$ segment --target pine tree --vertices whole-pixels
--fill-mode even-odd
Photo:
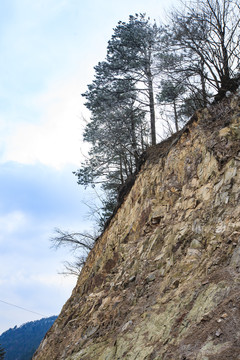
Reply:
[[[118,79],[112,80],[106,70],[106,63],[102,62],[95,68],[96,72],[95,79],[92,84],[88,86],[88,91],[83,95],[87,100],[86,105],[91,112],[92,116],[84,131],[84,140],[91,144],[88,158],[74,174],[78,177],[78,183],[85,186],[91,185],[94,186],[99,183],[102,185],[102,189],[105,193],[105,197],[103,201],[102,214],[99,220],[100,226],[102,227],[106,219],[111,213],[117,201],[117,195],[120,187],[124,184],[125,180],[135,172],[138,167],[140,154],[144,151],[146,145],[147,131],[144,124],[145,112],[139,108],[136,102],[136,90],[133,82],[128,79]]]
[[[113,35],[108,43],[106,60],[98,63],[95,67],[95,78],[83,95],[86,99],[85,105],[91,112],[91,118],[84,131],[84,138],[91,146],[87,159],[74,174],[78,177],[78,183],[85,186],[100,183],[105,194],[101,224],[111,212],[116,204],[119,190],[129,176],[133,175],[138,168],[140,156],[148,144],[149,132],[151,133],[151,144],[156,144],[154,81],[157,70],[155,58],[159,36],[159,30],[156,25],[152,25],[149,20],[142,14],[134,16],[130,16],[128,24],[120,21],[115,29]],[[150,113],[150,127],[146,118]]]
[[[122,78],[128,76],[135,83],[138,90],[138,101],[147,107],[150,114],[151,141],[152,145],[156,145],[156,130],[154,84],[154,79],[158,73],[158,69],[156,65],[156,55],[159,51],[161,30],[156,24],[151,25],[150,19],[145,17],[145,14],[136,15],[134,16],[129,16],[129,21],[128,23],[120,21],[115,29],[112,37],[108,44],[107,55],[107,60],[114,77]]]

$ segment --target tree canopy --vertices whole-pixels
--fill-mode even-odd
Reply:
[[[95,78],[83,95],[86,99],[85,105],[91,112],[91,118],[85,129],[83,136],[85,141],[89,142],[92,146],[88,158],[75,173],[78,178],[78,183],[86,186],[101,183],[106,195],[103,208],[103,222],[112,211],[116,202],[116,196],[120,188],[128,177],[134,174],[138,166],[141,153],[145,150],[149,143],[149,133],[151,133],[151,143],[156,144],[155,115],[155,101],[153,97],[153,81],[154,73],[152,57],[155,50],[154,44],[158,30],[155,25],[151,25],[144,15],[130,16],[128,23],[119,22],[111,39],[108,44],[106,60],[98,63],[95,69]],[[145,120],[150,113],[150,126]]]
[[[178,131],[197,108],[203,107],[213,100],[218,101],[229,91],[234,91],[239,84],[240,58],[240,26],[240,6],[237,0],[202,0],[188,2],[185,6],[171,13],[167,24],[158,25],[143,14],[130,15],[128,22],[119,21],[107,46],[106,58],[95,66],[95,77],[83,96],[86,100],[85,106],[91,111],[91,117],[85,128],[83,137],[91,146],[88,156],[75,173],[79,184],[84,186],[100,184],[105,196],[102,209],[101,226],[112,212],[117,200],[117,195],[127,178],[135,173],[139,166],[141,155],[148,146],[156,144],[157,132],[160,128],[160,119],[167,124],[168,132]],[[158,118],[158,126],[155,125]]]
[[[221,99],[228,91],[235,91],[238,85],[236,79],[239,75],[240,57],[240,6],[238,1],[232,0],[202,0],[189,2],[183,10],[173,12],[171,17],[172,21],[171,27],[172,47],[176,52],[180,52],[186,65],[179,72],[186,72],[193,76],[198,76],[201,80],[204,105],[206,104],[206,86],[210,89],[215,92],[217,99]]]

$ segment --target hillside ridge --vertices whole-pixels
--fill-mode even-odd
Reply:
[[[54,322],[58,316],[52,316],[50,317],[25,323],[20,326],[16,326],[7,330],[0,335],[0,343],[6,352],[4,359],[7,360],[30,360],[38,347],[41,341]]]

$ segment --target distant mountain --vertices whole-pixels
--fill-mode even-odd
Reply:
[[[1,347],[5,349],[6,353],[4,359],[5,360],[31,360],[33,355],[35,351],[38,347],[41,341],[54,322],[58,316],[53,316],[51,317],[42,319],[24,324],[19,327],[15,326],[16,327],[10,329],[3,333],[0,337],[0,341]]]

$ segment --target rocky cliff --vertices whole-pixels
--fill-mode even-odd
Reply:
[[[115,360],[119,359],[140,360],[213,360],[240,359],[240,98],[235,95],[214,106],[197,112],[183,131],[148,151],[146,160],[130,192],[105,231],[89,255],[72,295],[64,306],[60,315],[35,354],[34,360],[64,359],[69,360]]]

